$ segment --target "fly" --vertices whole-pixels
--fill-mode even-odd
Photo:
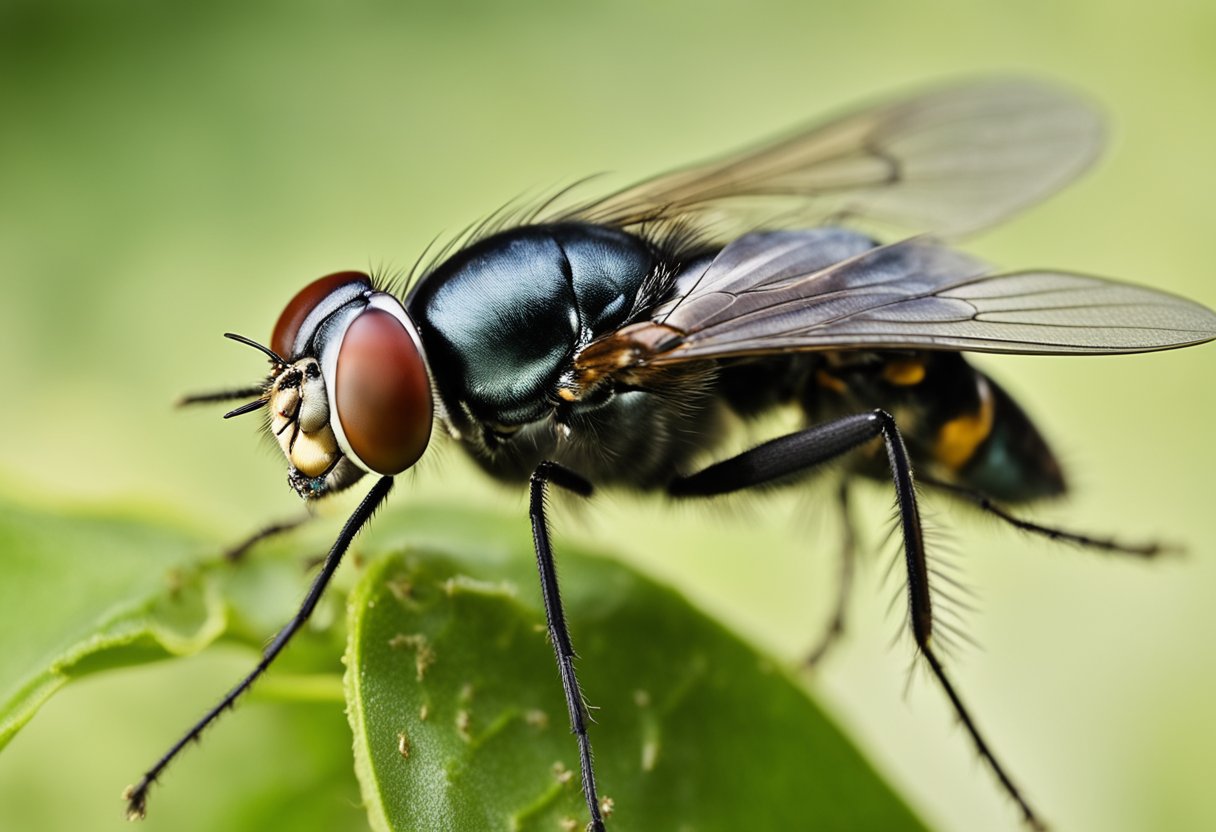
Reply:
[[[950,629],[934,617],[936,591],[927,558],[916,486],[950,492],[1021,528],[1090,546],[1150,556],[1156,547],[1125,547],[1018,519],[1000,506],[1063,495],[1066,481],[1052,449],[1014,399],[993,379],[969,364],[966,352],[1099,355],[1166,350],[1216,339],[1216,315],[1196,303],[1143,286],[1055,270],[1001,271],[942,242],[989,227],[1056,191],[1088,167],[1102,146],[1102,120],[1084,100],[1049,85],[1006,79],[965,83],[866,108],[755,149],[648,180],[600,199],[562,206],[554,199],[512,219],[493,218],[433,258],[409,289],[395,292],[360,272],[339,272],[310,283],[287,304],[266,347],[233,335],[265,353],[272,367],[263,385],[189,398],[210,403],[255,397],[226,415],[265,410],[266,428],[285,451],[291,487],[307,502],[348,488],[368,474],[376,480],[337,537],[297,614],[266,648],[262,661],[127,791],[129,813],[143,816],[148,789],[170,762],[264,672],[308,618],[352,540],[388,497],[396,477],[428,452],[436,424],[493,478],[528,485],[542,597],[578,750],[590,829],[604,829],[583,702],[551,548],[545,496],[553,487],[589,498],[597,486],[624,487],[692,500],[797,479],[842,456],[846,462],[839,500],[846,519],[849,482],[860,476],[886,481],[895,492],[908,598],[908,625],[918,650],[982,757],[1032,827],[1041,819],[982,734],[938,657]],[[704,467],[696,461],[722,451],[727,415],[750,417],[790,405],[805,414],[805,427]],[[915,234],[880,238],[873,227]]]

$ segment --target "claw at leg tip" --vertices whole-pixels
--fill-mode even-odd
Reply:
[[[129,821],[137,821],[146,818],[146,806],[143,794],[138,791],[134,786],[128,786],[124,791],[122,797],[128,803],[127,807],[126,816]]]

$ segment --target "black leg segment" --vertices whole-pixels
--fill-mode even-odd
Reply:
[[[839,553],[839,574],[835,606],[827,627],[817,643],[808,653],[803,662],[810,668],[821,662],[831,648],[836,645],[844,632],[846,612],[856,564],[856,533],[849,506],[849,482],[846,477],[838,488],[837,499],[842,527],[841,547]]]
[[[233,562],[242,561],[252,548],[263,541],[291,531],[310,521],[313,516],[310,511],[297,516],[297,517],[273,523],[266,526],[230,547],[224,551],[224,559]]]
[[[1048,526],[1023,519],[1013,514],[982,492],[934,479],[922,478],[922,482],[936,488],[956,495],[973,503],[981,510],[1020,530],[1039,535],[1050,539],[1104,552],[1130,555],[1151,559],[1175,550],[1169,546],[1158,543],[1136,544],[1124,544],[1109,538],[1100,538],[1056,527]]]
[[[1042,828],[1038,817],[991,750],[945,672],[931,645],[933,624],[932,603],[923,531],[908,453],[893,417],[880,409],[870,413],[841,418],[765,442],[759,446],[672,482],[667,489],[672,496],[711,496],[763,485],[812,469],[880,436],[884,442],[895,491],[906,564],[910,627],[917,646],[984,760],[990,765],[1006,792],[1016,801],[1031,827]]]
[[[605,830],[595,784],[591,750],[587,729],[588,715],[574,669],[575,653],[571,642],[562,604],[545,511],[547,485],[552,484],[588,498],[593,490],[591,484],[575,473],[553,462],[542,462],[531,476],[529,506],[535,548],[550,639],[554,649],[568,709],[572,733],[576,736],[579,748],[582,788],[591,818],[589,829],[599,832]]]
[[[830,461],[880,435],[882,419],[874,413],[846,417],[768,441],[734,457],[714,464],[696,473],[675,479],[668,486],[668,493],[674,496],[708,496],[728,493],[748,488],[772,483]]]
[[[127,789],[124,796],[128,804],[128,817],[134,819],[145,816],[147,791],[168,765],[190,742],[198,739],[204,730],[235,702],[267,669],[296,633],[307,621],[340,563],[352,540],[384,501],[392,488],[393,478],[386,476],[379,479],[344,525],[296,614],[280,631],[263,652],[263,656],[254,669],[234,687],[148,770],[137,784]]]

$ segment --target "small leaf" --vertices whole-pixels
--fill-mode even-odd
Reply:
[[[203,548],[198,539],[176,527],[143,519],[73,513],[53,513],[0,504],[0,552],[4,552],[3,579],[0,583],[0,632],[4,633],[0,659],[0,749],[47,699],[70,679],[95,671],[198,650],[222,633],[226,618],[215,584],[191,564]]]
[[[302,540],[298,534],[266,542],[238,565],[223,559],[224,545],[152,517],[113,509],[54,511],[16,506],[0,497],[0,569],[0,750],[50,696],[72,678],[169,657],[194,654],[219,638],[261,650],[267,637],[284,624],[297,609],[310,577],[309,560],[328,545],[326,529]],[[295,641],[254,695],[287,699],[335,699],[339,657],[343,640],[341,592],[332,592],[315,610],[309,626]],[[216,699],[223,693],[222,683],[216,686]],[[294,680],[285,677],[289,671],[300,675]]]
[[[404,511],[377,528],[371,544],[394,552],[374,561],[350,597],[347,684],[348,712],[355,734],[356,767],[373,827],[380,830],[581,830],[589,817],[579,787],[577,756],[543,615],[529,540],[520,525],[455,510]],[[680,596],[608,560],[586,556],[562,545],[558,560],[584,695],[594,709],[591,729],[600,794],[613,805],[609,826],[618,830],[919,829],[923,826],[785,670],[696,611]],[[423,548],[406,545],[410,541],[443,541]]]

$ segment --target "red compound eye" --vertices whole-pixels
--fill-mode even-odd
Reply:
[[[362,272],[352,271],[344,271],[322,277],[309,284],[294,296],[281,314],[274,328],[271,340],[271,349],[284,359],[291,361],[297,357],[292,355],[295,341],[306,318],[317,306],[337,290],[352,284],[358,284],[364,289],[372,287],[370,277]]]
[[[370,470],[383,475],[394,475],[410,467],[425,451],[432,428],[433,408],[429,381],[424,361],[409,332],[395,316],[383,310],[369,308],[352,321],[342,341],[336,364],[334,397],[336,414],[351,450]]]

